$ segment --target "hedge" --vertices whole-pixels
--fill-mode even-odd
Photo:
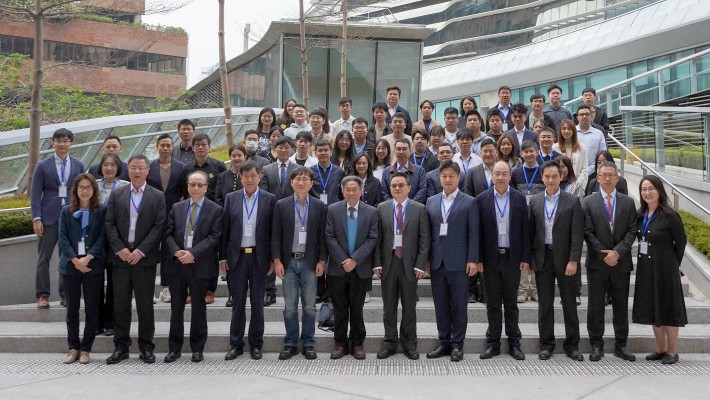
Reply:
[[[665,148],[665,157],[666,165],[703,170],[704,162],[704,154],[702,148],[690,147]],[[652,163],[656,162],[656,148],[638,148],[634,149],[632,145],[631,149],[644,161]],[[620,154],[620,149],[611,149],[609,150],[613,157],[619,158]]]
[[[20,236],[32,234],[33,232],[31,217],[31,213],[27,212],[17,212],[19,213],[5,214],[0,214],[0,239]]]
[[[705,222],[691,214],[685,211],[678,211],[682,219],[689,243],[701,252],[707,257],[710,258],[710,224]]]

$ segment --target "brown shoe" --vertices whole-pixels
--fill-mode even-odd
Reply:
[[[45,296],[40,296],[37,300],[37,308],[40,309],[49,309],[50,307],[50,305],[47,297]]]
[[[205,303],[208,304],[213,304],[215,300],[215,296],[213,292],[208,291],[205,297]]]
[[[79,359],[79,362],[82,364],[89,364],[90,360],[90,353],[86,351],[81,351]]]
[[[63,362],[65,364],[71,364],[77,361],[80,355],[80,354],[79,350],[73,349],[71,349],[68,354],[65,358]]]
[[[331,354],[330,358],[333,359],[339,359],[341,358],[348,353],[347,349],[343,346],[336,345]]]
[[[65,296],[61,296],[60,299],[60,305],[64,307],[68,306],[66,304],[66,298]]]
[[[359,346],[354,346],[352,352],[354,358],[360,360],[362,360],[366,358],[366,354],[363,348],[360,344]]]

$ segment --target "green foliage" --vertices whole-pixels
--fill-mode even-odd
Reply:
[[[149,24],[141,22],[137,22],[133,23],[133,27],[139,27],[143,29],[160,32],[168,33],[172,33],[184,35],[187,35],[187,32],[183,28],[179,27],[166,26],[161,24],[153,25],[155,24]]]
[[[33,233],[31,214],[28,212],[19,212],[21,213],[4,214],[0,214],[0,239],[28,235]]]
[[[86,13],[88,14],[79,14],[74,17],[77,19],[105,23],[115,23],[116,21],[112,18],[104,15],[94,14],[90,14]]]
[[[678,147],[665,147],[665,161],[666,165],[697,169],[703,169],[704,159],[703,148],[699,147],[683,146]],[[637,148],[630,146],[633,152],[645,162],[656,163],[656,148]],[[612,156],[616,158],[620,156],[620,149],[609,149]]]
[[[684,224],[684,226],[689,243],[691,244],[707,257],[710,258],[710,224],[705,222],[691,214],[685,211],[678,211]]]
[[[28,196],[23,194],[24,195],[18,195],[11,197],[0,198],[0,209],[7,209],[29,207],[30,205],[30,201]]]
[[[225,162],[230,160],[230,157],[228,153],[228,148],[225,146],[218,146],[220,147],[213,148],[210,153],[209,156],[218,160],[221,161]]]

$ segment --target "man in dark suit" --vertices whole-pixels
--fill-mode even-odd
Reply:
[[[555,141],[555,134],[552,128],[546,127],[541,130],[537,137],[537,139],[539,146],[539,153],[536,159],[539,165],[541,165],[546,162],[555,159],[560,153],[553,149],[553,145]]]
[[[585,217],[585,236],[588,248],[586,262],[589,291],[589,305],[587,325],[592,351],[590,355],[590,361],[598,361],[604,356],[604,317],[606,301],[606,293],[611,293],[613,312],[613,322],[615,337],[615,346],[614,355],[627,361],[635,361],[635,355],[629,352],[626,346],[629,328],[628,319],[628,301],[630,281],[630,274],[633,268],[631,249],[636,237],[637,219],[633,199],[615,190],[619,179],[617,168],[613,162],[605,161],[597,170],[597,180],[600,185],[599,193],[588,196],[581,202]]]
[[[443,191],[439,178],[439,166],[426,174],[426,183],[427,199]],[[454,154],[450,143],[445,142],[438,146],[437,159],[440,164],[448,160],[452,160]],[[464,179],[461,177],[460,182],[459,189],[463,190]]]
[[[408,198],[408,194],[411,188],[409,177],[406,173],[396,172],[389,183],[393,199],[380,203],[377,208],[380,223],[379,236],[375,254],[375,274],[382,279],[383,319],[385,334],[381,349],[377,355],[377,359],[384,359],[396,353],[398,343],[397,324],[397,310],[400,299],[402,303],[402,318],[399,338],[405,355],[410,359],[418,359],[416,324],[417,280],[424,276],[429,255],[430,239],[429,221],[425,206]]]
[[[577,361],[583,361],[584,357],[578,349],[579,339],[579,322],[576,305],[576,281],[575,276],[581,256],[584,233],[584,218],[579,198],[560,189],[561,171],[559,163],[555,161],[548,161],[540,167],[546,190],[533,196],[530,201],[530,216],[533,258],[532,263],[536,276],[539,302],[538,319],[541,349],[538,357],[542,360],[550,359],[555,348],[554,323],[554,301],[555,295],[554,284],[557,279],[562,304],[566,335],[563,346],[567,356]]]
[[[389,126],[392,118],[396,113],[401,113],[405,115],[406,124],[404,129],[404,133],[408,136],[411,136],[412,132],[412,127],[413,123],[410,115],[408,111],[399,104],[401,93],[401,89],[396,86],[386,88],[386,99],[387,105],[389,109],[386,115],[386,121]]]
[[[260,184],[260,188],[274,195],[277,201],[290,196],[293,194],[293,189],[289,179],[292,173],[299,165],[288,160],[294,150],[295,145],[292,139],[287,136],[280,136],[275,143],[275,147],[277,154],[277,160],[263,168],[263,171]],[[276,274],[272,274],[267,277],[265,296],[264,299],[264,306],[270,306],[276,302]]]
[[[166,251],[170,256],[162,271],[170,276],[170,290],[174,297],[171,302],[171,311],[169,341],[169,351],[163,360],[167,363],[176,361],[180,357],[184,339],[183,317],[188,288],[192,297],[191,313],[190,344],[193,353],[190,361],[199,362],[204,360],[203,352],[208,334],[205,297],[209,280],[218,274],[217,252],[222,229],[222,209],[215,203],[205,198],[209,180],[205,171],[194,171],[189,175],[187,184],[190,198],[174,205],[169,215],[164,240]]]
[[[390,191],[390,180],[394,173],[401,172],[408,174],[411,185],[410,191],[407,197],[423,204],[426,202],[426,172],[421,166],[417,165],[410,161],[411,147],[411,141],[407,138],[400,138],[395,141],[394,151],[395,153],[395,161],[390,168],[386,168],[383,172],[381,183],[382,195],[382,200],[387,200],[392,198]]]
[[[423,168],[426,173],[430,172],[438,167],[439,163],[435,154],[432,153],[428,146],[430,135],[425,131],[414,130],[412,138],[413,144],[413,150],[411,153],[410,161]]]
[[[279,355],[280,360],[289,359],[298,353],[299,328],[298,307],[299,299],[303,299],[302,304],[302,328],[301,332],[302,352],[306,359],[317,359],[315,348],[316,302],[317,278],[323,275],[327,258],[327,249],[325,238],[327,207],[317,199],[308,195],[313,183],[313,173],[309,168],[298,166],[291,174],[289,182],[294,194],[278,201],[274,210],[271,245],[275,274],[283,280],[284,302],[284,320],[286,331],[283,350]]]
[[[492,186],[492,170],[493,166],[497,160],[497,153],[496,144],[494,140],[490,138],[486,138],[481,141],[479,152],[483,163],[472,168],[465,174],[464,192],[470,196],[475,197]]]
[[[480,359],[488,359],[500,354],[500,346],[503,317],[501,302],[505,308],[505,329],[508,340],[509,353],[515,360],[524,360],[525,356],[520,347],[521,333],[518,324],[519,313],[516,299],[521,270],[529,270],[530,258],[530,243],[528,209],[525,196],[510,187],[511,171],[507,162],[499,161],[493,167],[493,178],[494,186],[480,194],[477,198],[479,209],[481,232],[481,258],[482,262],[479,266],[479,273],[483,273],[488,298],[486,304],[489,327],[486,333],[487,347],[480,355]]]
[[[113,135],[108,135],[104,140],[102,147],[102,155],[113,153],[120,156],[122,149],[122,143],[120,137]],[[121,161],[121,167],[120,172],[117,178],[127,181],[129,180],[128,175],[128,167],[126,162]],[[100,164],[98,163],[89,167],[88,172],[96,178],[98,179],[101,177],[99,171]]]
[[[345,173],[342,169],[331,163],[333,147],[332,143],[326,140],[319,140],[316,144],[316,155],[319,163],[311,168],[315,177],[310,195],[319,199],[327,205],[336,203],[341,199],[341,190],[340,185]]]
[[[528,140],[535,142],[537,137],[537,133],[526,127],[525,124],[528,120],[527,115],[527,107],[520,103],[518,103],[513,106],[511,119],[513,124],[513,127],[505,132],[505,134],[513,138],[514,145],[514,153],[515,157],[520,157],[521,147],[523,141]]]
[[[262,351],[264,328],[264,296],[266,277],[272,272],[271,241],[272,215],[276,200],[274,195],[258,187],[261,177],[260,167],[253,161],[249,160],[240,165],[240,176],[244,189],[229,193],[225,199],[223,218],[223,228],[220,249],[220,266],[223,273],[228,272],[233,303],[230,331],[230,350],[225,356],[225,360],[232,360],[243,354],[247,290],[249,292],[251,315],[248,336],[251,359],[262,359]]]
[[[364,300],[369,280],[373,273],[373,254],[377,245],[379,224],[376,209],[360,201],[363,189],[362,180],[356,176],[346,176],[340,184],[345,200],[332,204],[328,209],[325,235],[328,251],[330,256],[327,269],[328,289],[331,296],[335,316],[334,337],[335,346],[331,354],[331,359],[338,359],[351,352],[356,359],[362,359],[366,357],[363,346],[366,334],[363,313]],[[348,335],[348,323],[351,327]]]
[[[130,331],[132,313],[131,296],[135,297],[139,325],[138,338],[141,359],[146,363],[155,363],[153,336],[155,329],[153,303],[156,267],[161,257],[159,248],[165,226],[165,198],[159,190],[147,185],[146,180],[149,170],[149,161],[143,154],[131,156],[128,162],[131,184],[114,189],[109,197],[106,221],[107,238],[109,242],[113,268],[114,300],[115,307],[114,338],[115,351],[106,360],[107,364],[116,364],[128,358],[131,342]]]
[[[468,321],[467,311],[468,278],[477,274],[477,265],[480,261],[479,252],[479,214],[476,199],[459,191],[460,170],[458,165],[452,161],[445,161],[440,166],[440,180],[444,191],[428,199],[426,206],[431,228],[430,268],[432,290],[438,331],[438,346],[427,354],[427,358],[438,358],[450,354],[452,362],[463,360],[463,345]]]
[[[35,283],[36,289],[37,307],[41,309],[49,308],[49,297],[51,293],[49,270],[49,265],[58,240],[58,220],[61,207],[70,203],[69,190],[76,176],[84,171],[84,166],[80,161],[68,154],[72,145],[74,137],[73,133],[67,129],[61,128],[53,133],[52,145],[56,152],[38,163],[33,174],[30,197],[33,231],[39,237],[38,246],[38,256]],[[61,273],[59,275],[59,285],[60,303],[65,306],[64,290]]]

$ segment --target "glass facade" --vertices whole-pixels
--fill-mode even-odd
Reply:
[[[274,107],[280,106],[278,81],[279,71],[279,46],[275,45],[258,57],[248,63],[233,70],[228,73],[231,103],[233,107],[252,107],[268,105]],[[218,104],[221,104],[221,85],[220,87]]]

